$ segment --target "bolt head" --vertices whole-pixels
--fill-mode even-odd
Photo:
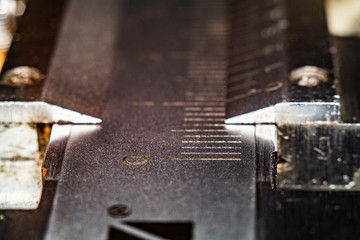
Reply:
[[[44,79],[45,76],[37,69],[32,67],[24,66],[20,66],[9,70],[5,73],[2,79],[1,84],[6,85],[14,87],[24,87],[36,84],[37,83]]]
[[[117,205],[113,205],[108,208],[108,212],[109,216],[116,218],[126,217],[130,215],[131,214],[131,210],[127,205],[123,204],[115,204]]]
[[[289,80],[293,83],[299,86],[306,87],[314,87],[328,82],[329,80],[328,71],[325,70],[318,67],[312,66],[305,66],[303,67],[297,68],[291,71],[289,76]]]

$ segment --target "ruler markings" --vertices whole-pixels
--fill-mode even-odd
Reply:
[[[248,81],[241,84],[240,84],[230,87],[228,92],[230,93],[241,90],[251,87],[253,87],[257,86],[258,82],[255,80],[251,81]]]
[[[241,155],[241,153],[237,152],[236,153],[228,152],[181,152],[181,154],[186,155],[211,155],[215,154],[222,155]]]
[[[192,98],[188,100],[193,100],[201,102],[205,101],[206,103],[208,100],[200,98],[192,97],[186,97],[188,98]],[[224,100],[217,100],[219,101],[215,100],[211,100],[214,102],[215,101],[222,103],[225,101],[225,97]]]
[[[258,69],[257,66],[257,62],[255,61],[251,61],[245,64],[233,64],[233,65],[229,67],[229,73],[227,73],[231,75],[235,74],[239,74],[237,73],[247,71],[252,71]],[[231,76],[230,77],[231,79]]]
[[[219,112],[223,113],[225,110],[225,108],[209,108],[193,107],[186,107],[183,109],[187,112],[192,111],[207,112]]]
[[[237,135],[185,135],[181,137],[185,138],[238,138],[241,136]]]
[[[223,92],[205,92],[201,93],[197,93],[197,96],[223,96],[226,94]],[[194,93],[192,92],[187,92],[187,95],[191,95]]]
[[[284,63],[281,61],[279,61],[268,65],[264,67],[264,71],[267,73],[280,68],[284,66]]]
[[[205,141],[197,140],[191,141],[193,140],[187,140],[185,141],[185,140],[181,142],[183,143],[232,143],[230,144],[238,143],[242,143],[242,141],[226,141],[224,140],[225,141],[220,140],[222,141]]]
[[[213,122],[224,122],[225,119],[223,118],[184,118],[184,121],[187,122],[200,122],[204,121]]]
[[[193,124],[183,124],[184,127],[223,127],[226,125],[224,124],[210,124],[212,123],[208,124],[210,123],[204,124],[200,124],[197,123]]]
[[[240,55],[233,56],[230,58],[232,62],[233,61],[239,63],[247,62],[247,61],[259,59],[261,56],[262,58],[262,51],[257,49],[250,51],[246,53],[238,54]]]
[[[205,106],[203,107],[212,106],[222,106],[226,104],[223,102],[163,102],[163,106],[177,106],[181,107],[186,106]]]
[[[262,72],[263,71],[259,69],[255,69],[251,71],[250,71],[235,75],[229,78],[228,82],[231,83],[239,82],[251,77],[254,77],[260,75]]]
[[[221,4],[222,8],[216,9],[218,14],[211,12],[205,13],[208,6],[208,1],[204,1],[204,8],[197,8],[195,23],[192,28],[193,33],[192,37],[193,45],[188,57],[189,60],[187,74],[184,78],[187,84],[187,89],[185,93],[185,102],[164,102],[163,106],[174,106],[183,107],[184,112],[183,127],[186,129],[171,129],[171,132],[181,132],[186,134],[181,136],[184,140],[181,141],[182,145],[180,154],[185,155],[209,155],[209,157],[193,158],[178,158],[160,159],[163,160],[203,160],[207,161],[212,160],[241,160],[241,158],[231,157],[227,158],[217,157],[223,155],[241,155],[240,148],[240,142],[241,135],[234,135],[234,131],[230,131],[224,128],[226,96],[227,92],[226,86],[227,72],[226,47],[226,35],[228,34],[227,23],[224,17],[225,7]],[[250,58],[254,57],[260,50],[253,51],[255,52],[248,51],[246,55]],[[247,68],[253,68],[256,63],[254,62]],[[218,20],[214,28],[213,24],[214,19]],[[235,66],[235,70],[244,66]],[[200,140],[206,138],[210,140]]]
[[[220,129],[173,129],[170,131],[175,132],[227,132],[230,130]]]
[[[171,158],[167,159],[163,158],[160,158],[160,160],[167,160],[184,161],[239,161],[242,159],[240,158]]]
[[[218,147],[214,146],[182,146],[183,149],[241,149],[241,147],[224,146],[222,146]]]
[[[212,112],[200,113],[196,112],[185,112],[185,116],[223,116],[224,118],[225,114],[226,113]]]
[[[192,68],[192,69],[187,71],[187,75],[190,76],[194,75],[200,77],[206,77],[212,79],[220,79],[226,76],[227,72],[220,72],[220,70],[215,70],[217,71],[212,70],[212,68],[204,68],[206,67],[199,69]]]

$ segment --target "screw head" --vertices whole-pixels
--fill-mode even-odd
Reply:
[[[123,204],[117,204],[109,207],[107,211],[109,215],[109,216],[117,218],[126,217],[130,215],[131,214],[131,210],[127,205]]]
[[[297,68],[290,72],[289,79],[291,82],[299,86],[308,87],[314,87],[328,82],[329,80],[328,72],[325,70],[318,67],[312,66],[302,66],[304,67]]]
[[[5,85],[16,87],[23,87],[36,84],[37,83],[44,79],[45,76],[37,69],[32,67],[24,66],[20,66],[9,70],[5,73],[2,79],[1,83]]]

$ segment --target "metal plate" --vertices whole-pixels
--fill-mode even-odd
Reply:
[[[22,108],[18,110],[17,116],[27,111],[33,113],[32,104],[37,104],[36,108],[43,112],[50,112],[33,118],[31,122],[54,122],[99,123],[101,117],[103,104],[106,99],[106,94],[110,81],[115,60],[118,37],[120,10],[116,3],[99,4],[97,0],[83,1],[76,1],[56,0],[52,2],[41,0],[31,0],[17,33],[2,71],[3,78],[8,70],[21,66],[27,66],[37,68],[44,76],[44,80],[29,86],[16,87],[3,84],[0,87],[0,98],[6,106],[0,105],[1,116],[13,114],[7,111],[7,104],[21,104]],[[69,122],[69,110],[94,117],[80,120],[72,115]],[[60,108],[60,120],[53,119],[50,115],[58,113]],[[0,118],[0,122],[8,120]],[[66,117],[61,118],[62,114]]]
[[[229,24],[230,28],[229,35],[227,98],[226,118],[231,119],[230,123],[248,123],[249,118],[241,118],[242,114],[252,113],[258,109],[257,115],[268,115],[267,109],[277,104],[287,103],[292,104],[310,102],[314,104],[318,102],[332,104],[337,101],[335,96],[336,92],[333,86],[334,81],[330,50],[329,35],[327,31],[323,0],[290,1],[282,0],[250,0],[238,1],[230,1],[229,14]],[[304,66],[315,66],[328,72],[328,82],[311,87],[300,86],[290,81],[289,76],[292,71]],[[266,121],[257,120],[250,123],[266,123]],[[313,111],[311,105],[303,105],[311,107],[306,111]],[[285,114],[293,109],[288,108]],[[292,118],[284,120],[291,122]],[[321,114],[318,120],[323,119]]]
[[[72,128],[65,154],[61,176],[47,233],[45,239],[105,239],[111,226],[116,227],[122,219],[111,218],[107,214],[107,207],[121,202],[131,208],[132,214],[122,220],[134,222],[191,222],[194,226],[192,234],[195,239],[253,239],[255,235],[255,203],[254,126],[224,126],[226,64],[226,31],[225,4],[220,1],[197,1],[193,2],[157,0],[151,2],[144,0],[124,1],[121,38],[118,51],[119,55],[114,71],[101,126],[76,126]]]
[[[67,140],[69,128],[62,129],[56,126],[60,141],[51,141],[45,166],[49,171],[38,211],[3,211],[0,213],[0,239],[108,239],[111,230],[134,232],[134,227],[142,224],[191,224],[193,239],[357,239],[359,234],[359,192],[279,191],[271,188],[271,153],[276,149],[275,126],[224,126],[225,100],[226,59],[227,59],[226,42],[227,22],[225,7],[231,7],[222,1],[179,1],[156,0],[98,1],[99,10],[106,9],[123,17],[119,19],[118,27],[110,33],[119,40],[114,48],[116,63],[111,71],[110,89],[103,114],[104,122],[99,126],[73,126]],[[108,208],[114,204],[124,204],[132,210],[130,215],[117,218],[108,215]],[[144,233],[145,229],[135,228],[137,236]],[[53,194],[57,179],[60,179],[56,194]],[[101,43],[102,35],[94,35],[98,42]],[[87,5],[70,4],[78,9]],[[97,9],[95,2],[91,1],[91,9]],[[78,29],[79,26],[69,26]]]
[[[360,153],[360,125],[356,124],[324,124],[314,123],[312,124],[280,124],[278,127],[279,159],[278,170],[278,188],[284,188],[311,189],[356,190],[360,189],[359,169]]]

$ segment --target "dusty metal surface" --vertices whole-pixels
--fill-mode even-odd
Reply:
[[[245,123],[242,118],[235,117],[258,110],[257,115],[267,115],[267,108],[281,103],[312,102],[310,103],[325,102],[330,103],[337,102],[333,85],[334,79],[332,72],[332,66],[329,37],[327,30],[323,1],[319,0],[294,1],[278,0],[249,0],[245,1],[230,1],[229,20],[230,29],[229,36],[229,44],[227,94],[227,106],[226,119],[232,119],[232,123]],[[329,72],[320,78],[321,84],[316,84],[311,87],[308,79],[307,86],[299,85],[299,81],[292,79],[291,75],[295,70],[306,66],[316,67],[318,73]],[[307,112],[313,111],[310,107]]]
[[[273,34],[274,27],[250,26],[246,22],[260,23],[263,16],[270,18],[286,27],[286,22],[278,22],[277,1],[230,1],[228,5],[219,0],[174,1],[156,0],[94,1],[72,1],[68,17],[80,11],[79,19],[98,19],[103,13],[120,27],[108,29],[110,40],[99,34],[93,34],[89,46],[84,39],[81,49],[92,49],[97,42],[106,51],[112,48],[112,56],[117,59],[110,72],[99,72],[98,78],[111,76],[110,91],[99,99],[106,98],[102,125],[84,126],[54,126],[44,166],[47,170],[43,196],[38,210],[21,212],[17,211],[0,211],[0,239],[110,239],[119,236],[159,239],[169,238],[172,227],[176,226],[194,239],[346,239],[358,239],[360,192],[281,190],[272,188],[273,161],[276,155],[276,127],[272,125],[255,126],[249,125],[224,125],[226,109],[238,111],[226,102],[226,90],[236,86],[225,85],[228,55],[239,53],[234,68],[248,68],[248,55],[242,55],[237,50],[245,49],[243,42],[233,42],[242,48],[226,50],[229,30],[226,7],[233,13],[237,11],[241,28],[262,28],[264,34]],[[282,86],[276,81],[280,75],[287,79],[289,75],[280,64],[264,57],[254,62],[255,68],[269,71],[260,76],[267,85],[257,87],[273,91],[275,101]],[[292,34],[291,50],[295,51],[285,63],[295,68],[301,67],[306,59],[313,65],[327,66],[329,58],[314,58],[296,47],[304,33],[305,28],[296,28]],[[96,60],[82,62],[75,48],[73,59],[75,63],[64,76],[76,69],[81,76],[80,85],[92,78],[86,74],[96,72]],[[245,34],[240,32],[237,39],[246,38],[257,47],[265,45],[264,50],[282,59],[276,37],[269,42],[255,42],[253,38],[260,32]],[[333,101],[333,90],[304,94],[305,88],[294,87],[293,98],[316,99],[322,94]],[[68,20],[61,39],[77,39],[77,33],[92,25],[70,25],[72,21],[78,23],[77,19]],[[269,91],[256,92],[248,102],[237,106],[246,111],[257,104],[267,103],[268,99],[255,96],[258,93],[269,97]],[[66,52],[54,57],[55,65],[67,64]],[[81,44],[63,40],[62,45],[66,51]],[[247,83],[259,76],[247,69]],[[293,12],[305,1],[291,1]],[[94,111],[101,110],[101,102],[94,97]],[[257,6],[271,6],[264,14],[259,14]],[[327,45],[316,41],[320,50],[328,50]],[[308,20],[300,15],[303,25],[308,27]],[[100,43],[112,43],[116,39],[116,44],[103,47]],[[330,120],[339,116],[328,111]],[[330,103],[331,107],[338,108],[338,103]],[[81,88],[82,94],[88,94],[87,89]],[[279,68],[284,74],[273,73]],[[334,80],[330,73],[329,84]],[[105,94],[100,91],[92,96]],[[160,227],[164,232],[154,230]],[[241,76],[239,71],[234,76]],[[24,231],[17,231],[21,226]]]
[[[46,181],[55,181],[59,180],[59,177],[61,172],[63,160],[67,144],[68,139],[71,129],[71,125],[60,125],[54,124],[52,127],[51,134],[47,148],[45,158],[43,164],[43,168],[46,169],[46,175],[45,177]]]
[[[55,48],[66,6],[66,0],[55,0],[51,2],[44,0],[32,0],[28,2],[26,10],[24,14],[19,20],[19,25],[14,36],[15,36],[8,53],[1,73],[1,77],[3,80],[5,74],[15,68],[22,66],[36,68],[40,73],[46,77]],[[0,92],[0,99],[3,101],[31,101],[40,99],[44,81],[41,81],[25,88],[12,87],[5,85],[1,85]]]
[[[49,217],[56,189],[57,181],[46,181],[43,187],[42,195],[40,203],[37,209],[33,210],[14,210],[8,211],[0,210],[0,239],[10,239],[12,240],[16,239],[35,239],[33,240],[43,239],[44,233],[46,230],[48,217]]]
[[[42,100],[48,103],[98,118],[101,118],[103,104],[107,99],[107,90],[110,82],[113,77],[112,73],[115,62],[116,52],[119,36],[118,34],[121,14],[119,8],[110,3],[108,4],[93,0],[82,0],[80,1],[71,1],[69,5],[61,27],[60,37],[57,39],[57,43],[41,96]]]
[[[106,98],[106,93],[111,76],[111,71],[114,64],[115,51],[118,38],[117,34],[120,14],[118,8],[112,8],[112,4],[99,4],[95,1],[71,1],[68,5],[66,0],[57,0],[53,2],[41,0],[31,0],[16,34],[17,38],[10,49],[2,73],[2,84],[0,90],[0,97],[1,101],[20,102],[24,105],[24,109],[32,108],[32,104],[42,102],[36,107],[42,111],[52,111],[54,107],[92,116],[97,118],[84,123],[95,123],[101,116],[103,103]],[[22,77],[13,73],[20,68],[37,69],[41,75],[34,78],[34,72],[29,78],[29,71],[22,71]],[[59,118],[60,122],[77,122],[72,120]],[[50,122],[52,119],[45,119],[44,122]],[[56,110],[50,114],[57,114]],[[10,113],[4,112],[0,116]],[[43,118],[43,115],[34,117]],[[0,105],[0,111],[4,108]]]
[[[193,224],[192,235],[194,239],[253,239],[255,235],[255,217],[254,126],[224,126],[224,106],[226,41],[225,8],[223,1],[153,1],[131,0],[119,5],[119,1],[107,1],[115,7],[121,7],[124,13],[117,65],[115,69],[101,126],[73,126],[65,154],[61,175],[47,232],[46,239],[68,238],[73,239],[106,239],[110,226],[122,232],[121,222],[176,223],[189,222]],[[116,204],[124,204],[131,208],[131,215],[122,219],[108,217],[108,207]],[[144,164],[127,164],[133,162]]]

